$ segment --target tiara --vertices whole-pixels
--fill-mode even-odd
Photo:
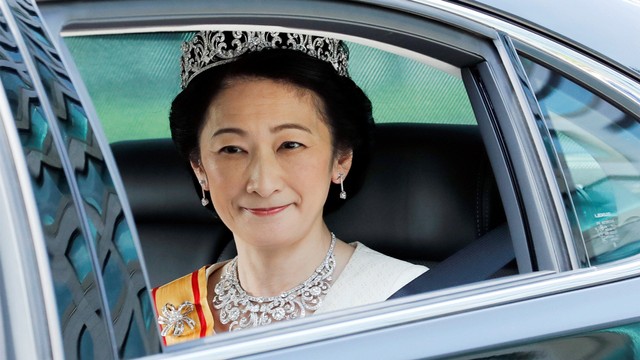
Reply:
[[[342,41],[335,39],[304,34],[254,31],[234,31],[230,32],[216,31],[200,31],[193,38],[182,45],[181,71],[181,89],[186,88],[190,81],[199,74],[210,68],[232,62],[245,53],[260,51],[268,49],[290,49],[300,51],[316,58],[330,63],[339,75],[349,77],[347,68],[348,64],[348,49]]]

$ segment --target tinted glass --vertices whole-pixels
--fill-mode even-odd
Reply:
[[[10,1],[8,5],[33,67],[27,65],[5,21],[3,28],[3,55],[12,65],[2,67],[2,82],[8,95],[26,155],[48,249],[66,355],[70,358],[114,357],[154,352],[159,349],[159,341],[155,327],[144,316],[153,316],[143,309],[149,308],[150,296],[140,296],[141,291],[146,294],[146,286],[137,254],[129,249],[136,249],[118,196],[97,140],[64,66],[48,37],[32,3],[25,1]],[[38,94],[34,82],[42,86],[44,93]],[[137,341],[127,341],[133,335]]]
[[[581,237],[576,245],[586,253],[587,263],[601,264],[640,253],[640,123],[637,118],[620,110],[604,99],[564,76],[522,56],[522,61],[540,105],[545,124],[549,131],[552,156],[558,158],[561,177],[559,181],[566,183],[565,204],[573,224]]]
[[[89,92],[110,142],[131,139],[169,137],[168,115],[171,102],[180,89],[180,49],[182,42],[192,37],[192,33],[154,33],[142,34],[88,36],[69,37],[65,40]],[[476,123],[462,80],[456,76],[414,60],[371,47],[349,42],[350,58],[349,71],[352,77],[364,90],[373,102],[375,122],[432,123],[472,125]]]
[[[112,347],[110,341],[100,341],[94,346],[99,339],[109,339],[108,329],[98,289],[95,269],[92,264],[91,254],[88,250],[77,208],[70,191],[69,180],[65,173],[59,149],[55,144],[50,126],[30,75],[4,16],[0,20],[0,59],[3,65],[0,69],[0,79],[8,99],[27,161],[47,248],[58,311],[66,356],[70,358],[88,358],[102,354],[113,357]]]

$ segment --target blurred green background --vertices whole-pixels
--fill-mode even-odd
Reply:
[[[193,33],[148,33],[142,34],[75,36],[64,39],[84,81],[107,136],[110,142],[133,139],[169,137],[168,114],[171,101],[180,90],[180,66],[181,44],[192,37]],[[468,125],[475,125],[476,121],[461,79],[442,71],[413,60],[374,48],[349,42],[350,56],[349,70],[354,81],[362,87],[372,101],[376,122],[442,123]]]

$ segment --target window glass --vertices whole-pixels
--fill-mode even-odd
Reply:
[[[27,1],[14,0],[8,2],[9,15],[14,19],[26,52],[22,54],[7,22],[2,18],[0,22],[0,58],[3,64],[0,74],[21,139],[31,177],[48,252],[66,356],[70,358],[116,357],[130,353],[156,353],[160,347],[156,329],[143,316],[151,315],[145,309],[150,301],[150,296],[140,297],[140,292],[147,289],[136,253],[121,257],[119,249],[135,247],[117,194],[97,140],[73,85],[32,4]],[[135,343],[127,341],[128,336],[136,336]],[[31,61],[33,69],[26,64],[25,58]],[[39,94],[38,83],[44,91]]]
[[[95,269],[92,265],[91,255],[87,247],[76,205],[73,200],[58,148],[54,144],[53,135],[31,77],[27,70],[22,54],[18,50],[14,37],[10,30],[4,17],[0,15],[0,55],[3,65],[0,69],[0,79],[10,105],[27,162],[48,253],[59,318],[65,343],[65,354],[70,358],[97,357],[99,353],[109,357],[114,356],[110,342],[98,339],[109,339],[107,324],[103,316],[104,310],[99,296]]]
[[[155,33],[151,34],[134,34],[66,37],[65,41],[86,85],[110,142],[131,139],[169,137],[168,116],[171,101],[179,91],[181,43],[192,37],[193,33]],[[349,42],[350,58],[350,74],[372,100],[376,122],[431,123],[476,125],[475,118],[463,84],[460,78],[420,62],[360,44]]]
[[[620,110],[605,100],[566,77],[522,56],[522,61],[540,105],[545,124],[549,131],[555,154],[558,158],[563,178],[569,192],[565,196],[565,204],[576,228],[581,236],[576,246],[585,251],[590,264],[600,264],[637,254],[640,250],[640,123],[638,119]]]

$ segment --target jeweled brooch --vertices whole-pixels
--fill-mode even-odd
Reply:
[[[195,321],[188,316],[194,309],[193,303],[186,301],[176,309],[174,305],[168,302],[162,309],[162,314],[158,318],[158,324],[163,325],[161,333],[162,336],[172,335],[173,336],[180,336],[184,334],[185,324],[191,329],[193,329],[195,325]]]

